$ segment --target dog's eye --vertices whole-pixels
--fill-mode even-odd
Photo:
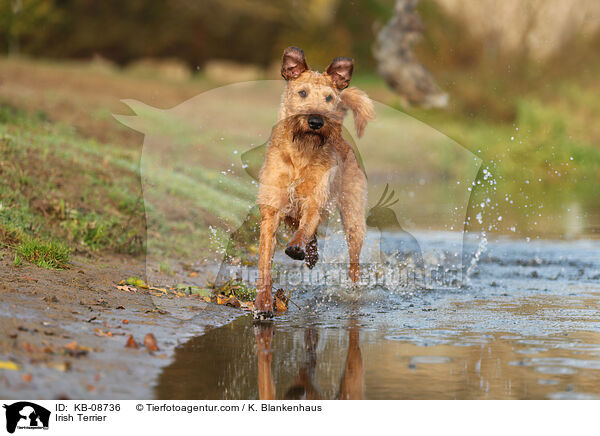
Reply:
[[[299,94],[301,98],[306,98],[307,96],[307,92],[305,90],[301,90],[297,93]]]
[[[328,95],[325,100],[327,101],[325,102],[331,102],[333,100],[333,96],[332,95]]]

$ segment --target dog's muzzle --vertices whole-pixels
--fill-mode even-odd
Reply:
[[[308,124],[311,129],[315,130],[319,130],[324,125],[324,121],[322,117],[320,116],[315,115],[311,115],[308,119]]]

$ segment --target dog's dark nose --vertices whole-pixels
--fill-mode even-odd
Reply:
[[[313,115],[311,115],[308,119],[308,124],[311,129],[316,130],[320,129],[324,124],[323,118],[319,116]]]

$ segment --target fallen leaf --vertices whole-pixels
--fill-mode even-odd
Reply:
[[[229,301],[227,303],[228,306],[236,307],[237,308],[241,307],[241,302],[235,296],[231,296],[229,299]]]
[[[86,388],[89,392],[93,392],[97,389],[92,385],[87,385]]]
[[[217,294],[217,304],[221,305],[225,305],[233,307],[241,307],[241,304],[239,300],[233,295],[232,295],[228,297],[224,295],[219,294],[218,296]]]
[[[128,324],[130,322],[126,319],[125,319],[121,322],[124,324]]]
[[[284,312],[288,310],[288,306],[281,300],[279,298],[275,297],[275,310],[278,312]]]
[[[72,342],[65,345],[64,344],[64,348],[69,349],[67,350],[75,351],[77,347],[77,342],[75,341]]]
[[[142,288],[148,289],[149,287],[143,280],[137,277],[133,276],[125,280],[125,284],[134,286]]]
[[[70,362],[60,362],[58,363],[49,363],[47,366],[58,371],[64,372],[70,369],[72,367],[71,366]]]
[[[147,350],[151,352],[158,351],[159,351],[159,349],[157,345],[156,340],[153,334],[152,333],[148,333],[144,338],[144,344]]]
[[[127,348],[132,348],[137,349],[140,347],[134,339],[132,335],[129,335],[128,340],[125,346]]]
[[[149,309],[144,312],[147,313],[157,313],[163,315],[168,313],[169,312],[161,309],[155,308],[153,309]]]
[[[30,373],[26,373],[28,374],[22,374],[21,376],[22,380],[28,383],[30,383],[32,379],[32,374]]]
[[[94,330],[96,335],[102,337],[111,337],[113,336],[112,332],[108,331],[105,332],[98,328]]]
[[[190,277],[198,277],[198,273],[196,272],[191,272],[187,275]]]
[[[129,292],[133,292],[133,293],[137,292],[137,289],[135,287],[126,285],[115,285],[115,287],[119,290]]]
[[[210,298],[212,294],[212,290],[203,288],[195,287],[190,287],[190,291],[189,291],[191,295],[196,295],[200,297],[208,297]]]
[[[22,342],[21,347],[27,352],[32,353],[36,351],[35,348],[32,344],[26,342]]]
[[[275,293],[274,298],[275,306],[275,310],[279,312],[284,312],[288,310],[289,300],[289,298],[285,295],[285,291],[282,289],[278,289]]]
[[[20,370],[20,366],[13,362],[9,361],[0,361],[0,369],[12,370],[16,370],[16,371]]]
[[[66,355],[67,354],[74,357],[79,357],[87,355],[90,350],[89,348],[85,347],[79,346],[76,341],[67,344],[62,347],[66,351]]]

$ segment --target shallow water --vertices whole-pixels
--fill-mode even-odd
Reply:
[[[418,399],[557,399],[600,398],[600,244],[596,242],[533,242],[499,241],[489,244],[472,271],[468,287],[451,290],[444,289],[388,291],[383,289],[339,290],[306,287],[293,292],[291,309],[268,326],[254,326],[248,316],[194,338],[176,349],[174,362],[163,370],[155,390],[156,398],[203,399],[313,398]]]

